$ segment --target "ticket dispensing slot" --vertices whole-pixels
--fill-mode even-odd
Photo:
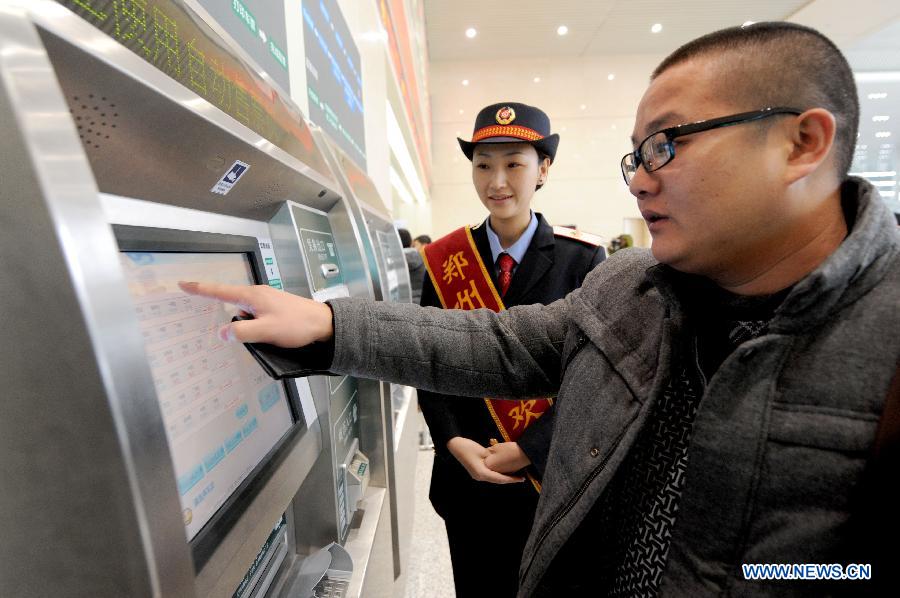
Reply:
[[[346,513],[348,520],[352,518],[353,513],[358,509],[358,504],[367,489],[370,477],[369,470],[369,460],[358,448],[358,440],[355,439],[340,469],[341,474],[344,478],[344,486],[346,490]]]
[[[332,263],[322,264],[320,267],[323,277],[327,280],[333,279],[339,276],[340,270],[337,265]]]

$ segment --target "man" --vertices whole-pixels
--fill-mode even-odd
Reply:
[[[412,240],[412,247],[418,251],[420,250],[432,242],[431,236],[427,235],[419,235]]]
[[[521,396],[557,393],[555,427],[539,506],[520,572],[520,595],[817,595],[835,590],[818,582],[754,581],[743,576],[742,563],[865,563],[853,541],[866,507],[864,471],[900,352],[900,240],[891,214],[870,184],[847,176],[856,137],[858,109],[852,73],[835,45],[815,31],[789,23],[761,23],[706,35],[677,50],[658,67],[638,108],[633,140],[636,151],[623,158],[622,169],[653,236],[652,256],[635,248],[617,252],[589,274],[582,288],[552,305],[517,307],[502,313],[437,311],[342,301],[327,307],[269,289],[205,286],[185,289],[240,302],[258,317],[224,330],[232,338],[294,346],[334,338],[332,370],[362,376],[387,378],[455,394]],[[873,579],[893,574],[895,567],[874,568]],[[867,582],[857,581],[847,591],[865,594]],[[895,510],[882,523],[896,521]]]
[[[412,303],[419,304],[421,299],[423,281],[426,274],[425,266],[421,255],[418,249],[412,247],[412,242],[411,235],[407,229],[401,228],[398,231],[409,273],[412,298]]]

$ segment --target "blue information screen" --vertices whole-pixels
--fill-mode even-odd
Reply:
[[[361,67],[360,54],[335,0],[303,0],[304,42],[306,58],[307,86],[310,119],[323,128],[354,161],[365,170],[366,162]]]

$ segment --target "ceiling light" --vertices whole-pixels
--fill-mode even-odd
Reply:
[[[857,73],[854,73],[854,78],[857,83],[869,83],[892,82],[900,82],[900,71],[873,71]]]
[[[421,204],[427,203],[427,195],[420,180],[396,117],[388,101],[386,108],[388,141],[391,154],[397,159],[405,182],[404,186],[409,190],[416,201]]]
[[[887,138],[891,136],[891,132],[889,131],[879,131],[881,132],[876,132],[875,135],[878,138]]]
[[[755,23],[755,21],[746,21],[740,26],[743,28],[745,28]]]
[[[462,81],[462,85],[464,86],[468,86],[469,84],[469,80],[467,79],[463,79]]]
[[[609,73],[607,77],[608,80],[611,81],[615,79],[615,74],[613,73]]]
[[[387,39],[387,34],[383,29],[378,31],[373,31],[362,33],[361,38],[365,41],[373,42],[386,41]]]
[[[872,117],[872,121],[875,122],[885,122],[889,120],[891,116],[887,115],[877,115]]]
[[[867,95],[868,99],[873,100],[880,99],[884,99],[887,97],[887,93],[883,92],[878,92],[880,93],[870,93]]]
[[[393,167],[389,167],[389,181],[392,187],[397,193],[402,202],[410,205],[414,203],[413,197],[399,173],[393,168]]]
[[[587,106],[585,104],[581,104],[580,106],[580,110],[585,110]]]
[[[659,23],[657,23],[652,25],[651,30],[652,33],[658,33],[662,31],[662,25]]]
[[[895,177],[897,173],[896,171],[868,171],[864,172],[852,172],[848,174],[855,176],[866,178]]]
[[[463,109],[459,109],[459,113],[461,116],[464,112],[464,110]]]
[[[897,180],[890,180],[888,181],[871,181],[871,185],[878,187],[893,187],[897,185]]]
[[[557,33],[559,36],[563,36],[567,34],[568,32],[568,27],[564,25],[558,26]]]
[[[893,197],[896,195],[896,191],[892,190],[879,190],[880,195],[883,197]]]
[[[536,83],[540,83],[541,79],[539,76],[537,76],[533,78],[533,82]]]
[[[465,32],[466,37],[470,38],[470,39],[474,38],[477,34],[477,33],[476,29],[472,28],[468,28]]]

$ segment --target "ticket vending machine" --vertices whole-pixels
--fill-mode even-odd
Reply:
[[[316,580],[311,562],[350,563],[328,542],[342,542],[354,558],[342,595],[357,596],[392,572],[373,545],[392,540],[384,450],[383,403],[353,392],[354,380],[320,377],[283,383],[269,380],[241,347],[219,341],[215,332],[235,310],[179,292],[179,280],[201,279],[240,284],[267,284],[300,294],[340,276],[349,294],[374,294],[356,223],[300,112],[260,75],[249,60],[178,1],[12,0],[0,6],[0,219],[4,342],[0,346],[5,414],[0,420],[0,595],[131,596],[308,596]],[[285,235],[280,218],[292,206],[327,215],[335,241],[335,262],[326,257],[315,271],[297,236]],[[322,463],[342,458],[344,487],[312,484]]]
[[[380,301],[411,302],[411,288],[408,269],[398,234],[391,217],[372,180],[353,160],[319,129],[314,128],[313,132],[349,205],[350,212],[359,230],[364,254],[367,260],[375,297]],[[416,420],[417,399],[415,388],[376,381],[376,391],[390,403],[390,409],[385,412],[385,426],[391,437],[391,449],[387,454],[388,486],[391,490],[391,515],[394,529],[398,530],[393,539],[395,575],[403,583],[404,564],[408,561],[408,551],[413,522],[415,466],[418,446]]]
[[[381,382],[334,376],[309,379],[315,395],[326,398],[323,410],[323,453],[300,489],[293,508],[297,519],[308,522],[297,539],[305,546],[316,547],[334,537],[345,546],[355,564],[365,568],[364,586],[392,593],[398,561],[392,548],[398,534],[391,518],[394,503],[390,477],[392,436],[385,424],[390,414],[390,398],[380,394]],[[291,201],[286,202],[269,222],[283,278],[295,293],[318,300],[350,296],[374,299],[374,281],[370,278],[368,260],[362,249],[360,230],[352,216],[350,204],[345,197],[331,206],[322,202],[317,206]],[[323,512],[334,513],[333,519],[320,517]],[[330,494],[321,492],[325,487],[334,489]]]

